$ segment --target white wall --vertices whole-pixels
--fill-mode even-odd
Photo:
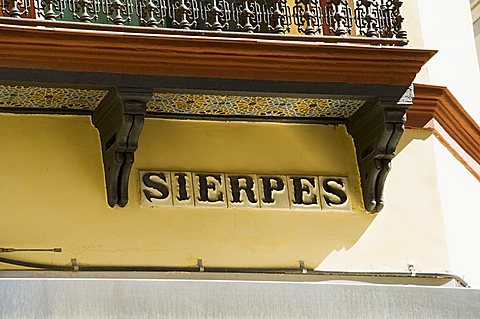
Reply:
[[[480,78],[470,4],[469,0],[418,0],[419,30],[423,36],[423,44],[425,48],[438,50],[437,55],[427,64],[429,80],[424,77],[417,78],[416,82],[443,86],[447,86],[467,111],[476,121],[480,123],[480,98],[479,94]],[[409,29],[414,35],[416,31],[410,22]],[[422,45],[414,38],[412,46]],[[406,19],[416,19],[415,15],[410,14]]]
[[[410,35],[410,46],[438,50],[437,55],[429,62],[416,79],[415,83],[421,83],[445,86],[449,89],[471,116],[480,124],[480,75],[477,51],[475,37],[480,35],[480,21],[476,21],[478,32],[474,33],[471,2],[480,2],[476,0],[416,0],[405,5],[406,27]],[[453,273],[461,276],[474,287],[480,287],[480,255],[478,247],[480,240],[480,204],[480,183],[452,154],[444,145],[435,138],[435,160],[431,165],[436,165],[438,180],[438,187],[442,198],[441,202],[443,210],[450,261]],[[476,10],[480,12],[480,3]]]
[[[472,286],[476,288],[480,288],[480,230],[480,183],[450,152],[445,146],[435,138],[435,147],[436,163],[438,174],[439,187],[444,215],[447,243],[449,251],[451,267],[453,273],[462,277]]]
[[[316,269],[322,270],[341,270],[352,269],[364,271],[408,271],[409,264],[413,266],[417,272],[451,272],[441,201],[441,195],[438,188],[437,170],[435,165],[434,136],[429,130],[405,130],[397,148],[397,155],[392,162],[392,169],[386,181],[384,194],[386,207],[378,214],[374,218],[362,235],[349,247],[333,250]]]
[[[479,56],[480,50],[480,0],[470,0],[471,4],[472,15],[473,21],[474,31],[476,44],[477,54],[478,61],[480,62],[480,54]]]

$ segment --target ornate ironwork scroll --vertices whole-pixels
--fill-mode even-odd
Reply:
[[[325,8],[326,22],[329,27],[329,31],[333,34],[339,36],[351,35],[352,21],[352,11],[348,4],[348,0],[329,0]]]
[[[295,0],[295,4],[293,8],[293,19],[294,23],[297,27],[298,33],[303,33],[307,35],[313,35],[321,33],[321,29],[323,24],[323,16],[322,9],[320,5],[319,0]]]
[[[403,4],[403,0],[391,0],[393,1],[389,1],[390,5],[392,8],[392,16],[391,18],[392,22],[392,26],[393,32],[397,38],[404,39],[408,38],[407,37],[407,32],[402,28],[402,24],[404,20],[403,16],[401,15],[400,8],[401,8]]]
[[[355,9],[355,13],[356,25],[360,34],[369,37],[379,37],[379,2],[372,0],[357,0],[357,8]]]
[[[37,7],[42,9],[38,10],[38,14],[46,20],[54,20],[63,18],[66,4],[64,0],[38,0],[37,3]]]
[[[359,34],[369,37],[395,38],[406,39],[407,35],[406,31],[402,29],[402,23],[404,19],[400,13],[400,9],[403,4],[403,0],[356,0],[355,19]]]
[[[73,18],[78,20],[81,22],[89,22],[98,20],[98,15],[101,9],[101,5],[100,1],[96,0],[68,0],[68,9],[72,14]]]
[[[292,32],[308,35],[364,36],[371,37],[406,39],[407,33],[402,27],[403,17],[400,11],[404,0],[356,0],[353,6],[349,0],[294,0],[293,4],[285,0],[32,0],[0,0],[1,15],[19,18],[28,17],[29,11],[36,12],[36,16],[46,20],[78,21],[86,23],[91,22],[120,25],[126,24],[153,27],[223,31],[274,33],[281,34]]]
[[[172,20],[172,26],[178,28],[183,29],[187,29],[196,28],[198,23],[199,13],[199,8],[197,0],[174,0],[168,3],[171,4],[168,6],[169,16]]]
[[[123,2],[120,0],[102,0],[102,11],[106,16],[107,21],[112,22],[117,25],[122,25],[126,23],[131,21],[131,17],[133,10],[133,4],[131,0],[123,0]]]
[[[290,26],[292,22],[290,8],[288,5],[287,0],[276,0],[269,2],[265,3],[264,15],[264,19],[268,26],[268,31],[275,33],[282,34],[290,31]]]
[[[262,14],[261,7],[258,1],[252,0],[234,0],[232,4],[232,8],[234,13],[234,19],[236,24],[237,30],[245,32],[252,33],[255,31],[260,31],[260,25],[262,21]]]
[[[200,2],[202,20],[204,20],[205,28],[217,31],[225,30],[229,28],[229,22],[231,18],[231,10],[229,4],[226,0],[208,0]]]
[[[140,25],[148,27],[156,27],[165,25],[165,20],[167,16],[167,10],[168,6],[165,0],[138,0],[136,8],[136,13],[139,18]]]
[[[29,15],[30,5],[30,1],[28,0],[1,0],[0,5],[1,3],[1,11],[2,15],[4,15],[15,18],[20,18],[25,17]]]

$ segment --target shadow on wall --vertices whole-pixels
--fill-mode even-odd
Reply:
[[[300,260],[304,260],[307,268],[315,268],[333,251],[349,250],[362,236],[376,216],[363,212],[353,142],[343,126],[334,126],[236,122],[209,122],[148,119],[145,124],[130,181],[130,201],[126,208],[109,208],[106,202],[100,146],[97,133],[87,118],[73,117],[1,115],[0,137],[7,159],[0,169],[0,175],[11,182],[0,184],[0,194],[5,195],[0,204],[3,231],[0,235],[1,246],[16,247],[62,247],[64,252],[55,254],[27,253],[15,255],[27,260],[66,265],[73,257],[82,265],[194,266],[200,258],[206,267],[298,267]],[[140,205],[138,170],[176,170],[230,173],[293,174],[348,176],[351,191],[352,213],[315,212],[284,210],[202,208],[153,208]],[[35,184],[35,192],[24,192]]]
[[[432,132],[430,130],[422,129],[407,129],[406,132],[414,133],[412,134],[405,133],[400,140],[397,146],[396,153],[396,154],[400,154],[412,141],[425,141],[432,136]]]

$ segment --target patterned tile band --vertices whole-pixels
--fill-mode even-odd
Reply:
[[[88,90],[82,89],[60,88],[29,87],[25,86],[4,86],[0,85],[0,108],[23,108],[46,109],[62,109],[85,110],[89,111],[95,109],[108,92],[104,90]]]
[[[313,118],[317,117],[348,118],[365,103],[361,100],[342,100],[310,98],[278,97],[247,96],[210,95],[194,94],[172,93],[155,93],[153,98],[147,105],[147,111],[155,113],[185,114],[192,115],[214,115],[237,116],[253,116]]]
[[[186,93],[162,93],[156,92],[147,105],[147,111],[152,113],[192,115],[255,116],[306,118],[328,117],[333,118],[348,118],[365,103],[361,100],[353,100],[331,99],[284,97],[275,97],[228,95],[184,94]],[[94,90],[63,88],[55,88],[16,86],[0,86],[0,108],[62,109],[83,110],[91,111],[96,108],[108,92],[104,90]]]

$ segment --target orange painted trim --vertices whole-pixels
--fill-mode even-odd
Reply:
[[[480,126],[470,116],[452,94],[446,87],[419,84],[415,84],[414,87],[415,96],[413,105],[407,112],[407,121],[406,126],[410,128],[424,128],[432,130],[437,137],[452,153],[455,157],[465,165],[470,172],[480,180]]]
[[[209,36],[202,33],[186,34],[181,32],[159,33],[141,33],[137,30],[126,32],[115,31],[65,28],[60,24],[56,27],[39,27],[26,25],[4,24],[0,21],[0,66],[8,68],[20,68],[62,71],[102,72],[109,73],[172,76],[209,77],[237,79],[280,80],[307,82],[334,82],[376,84],[409,85],[422,66],[434,55],[436,51],[389,46],[375,46],[314,42],[311,37],[284,37],[252,37],[238,36],[232,33]]]

